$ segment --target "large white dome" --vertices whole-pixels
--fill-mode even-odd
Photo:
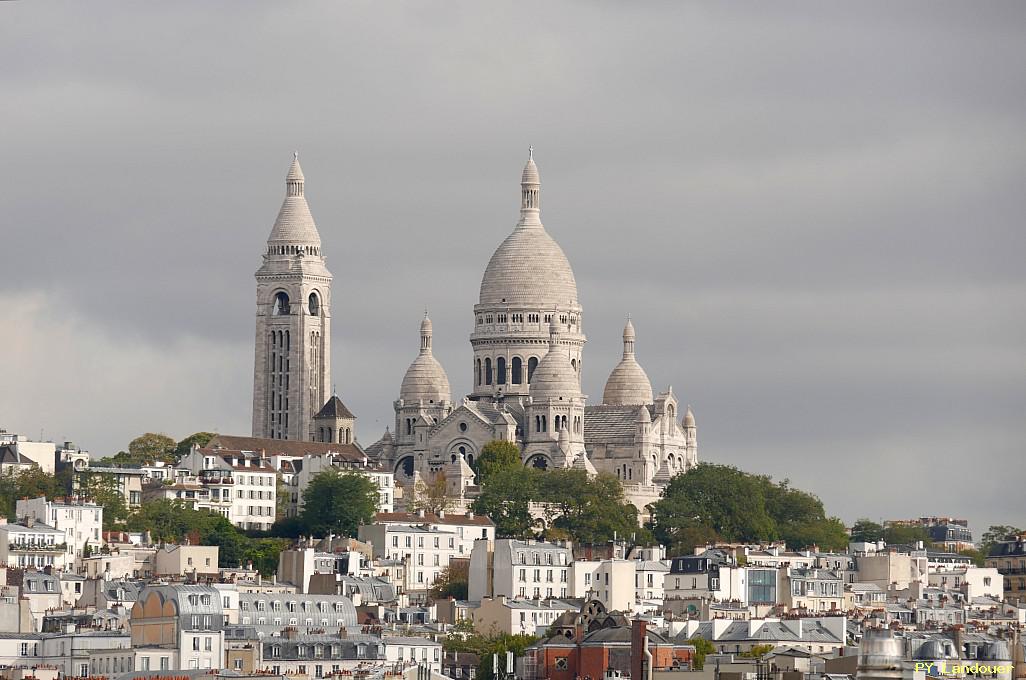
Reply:
[[[542,227],[529,228],[519,225],[514,232],[503,241],[492,256],[483,276],[480,289],[480,304],[522,303],[533,306],[565,308],[578,305],[576,282],[569,261],[560,247]]]
[[[530,159],[524,169],[521,185],[522,191],[521,219],[514,230],[499,246],[491,257],[481,282],[479,304],[524,304],[534,307],[552,307],[565,308],[578,305],[577,285],[569,261],[561,248],[545,230],[540,220],[540,180],[536,164]]]

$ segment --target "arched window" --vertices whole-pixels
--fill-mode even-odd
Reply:
[[[504,357],[499,357],[496,362],[497,376],[496,384],[506,384],[506,361]]]
[[[280,291],[275,295],[272,313],[275,316],[286,315],[290,315],[290,304],[288,295],[284,291]]]
[[[560,430],[560,418],[561,417],[557,416],[554,420],[554,431],[557,432]]]
[[[543,415],[541,417],[541,431],[543,432],[547,432],[547,416]]]
[[[482,369],[481,360],[477,358],[476,363],[476,385],[482,385]]]
[[[532,382],[533,374],[538,364],[538,357],[529,357],[528,364],[527,381],[529,385]]]
[[[566,429],[567,427],[567,416],[563,415],[561,418],[562,423],[561,424],[562,429]]]
[[[308,304],[309,314],[312,316],[319,316],[320,312],[320,304],[319,299],[316,293],[312,292],[309,296]]]
[[[522,361],[520,357],[514,357],[511,361],[511,383],[518,385],[522,383]]]
[[[577,363],[576,359],[571,359],[571,364],[573,368],[575,371],[576,373],[577,367]]]
[[[673,420],[675,417],[675,410],[672,404],[667,405],[667,414],[670,420]]]
[[[485,385],[492,385],[492,363],[490,358],[486,358],[484,363],[485,381]]]

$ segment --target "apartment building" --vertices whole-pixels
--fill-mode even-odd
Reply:
[[[37,498],[16,501],[16,514],[19,519],[45,524],[65,534],[67,568],[71,568],[83,555],[83,551],[87,542],[93,548],[99,548],[102,544],[102,529],[103,507],[94,503],[79,499],[49,501],[43,496]]]

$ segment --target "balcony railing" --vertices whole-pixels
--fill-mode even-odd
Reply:
[[[19,552],[62,552],[68,549],[66,543],[53,544],[31,543],[9,543],[9,550]]]

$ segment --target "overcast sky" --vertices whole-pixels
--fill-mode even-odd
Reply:
[[[0,2],[0,251],[3,255],[0,426],[37,438],[75,441],[95,455],[114,453],[144,431],[250,433],[255,272],[283,195],[292,150],[299,150],[309,199],[334,278],[333,367],[338,392],[357,416],[358,438],[369,445],[390,423],[401,377],[418,349],[417,328],[425,305],[434,319],[435,349],[458,397],[470,389],[472,311],[485,264],[518,218],[520,172],[531,143],[542,176],[543,221],[573,264],[585,313],[585,391],[595,404],[619,355],[624,317],[634,318],[639,359],[659,392],[668,386],[697,413],[700,458],[788,479],[822,497],[829,512],[847,520],[945,514],[970,518],[978,535],[990,523],[1026,524],[1026,228],[1026,3],[960,3],[270,2],[21,2]]]

